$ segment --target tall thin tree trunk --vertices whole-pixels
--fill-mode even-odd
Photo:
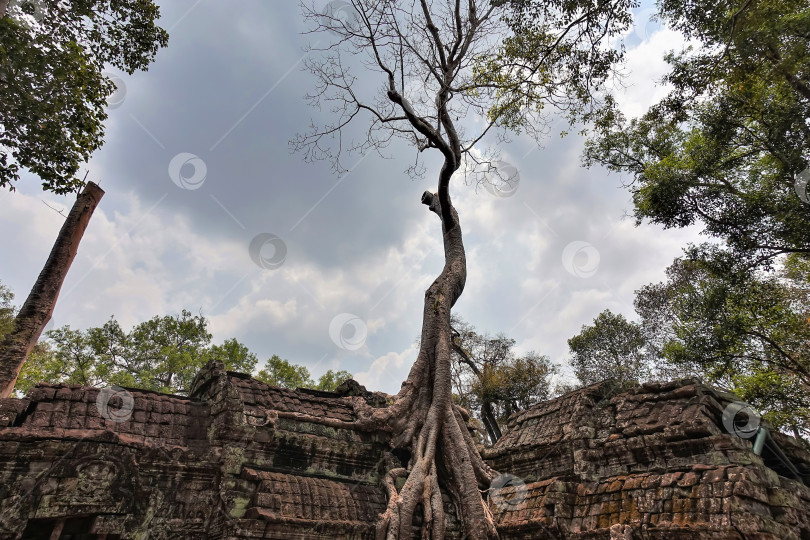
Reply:
[[[492,445],[503,436],[492,409],[492,402],[486,401],[482,403],[481,409],[482,413],[482,418],[486,418],[489,425],[487,429]]]
[[[483,401],[481,408],[482,421],[492,444],[494,444],[502,435],[501,431],[492,409],[492,403],[489,401]],[[483,383],[483,375],[481,371],[475,364],[465,350],[456,341],[457,333],[451,328],[453,335],[452,345],[457,354],[461,357],[462,361],[468,365],[478,379]]]
[[[88,182],[77,198],[61,229],[49,256],[30,293],[15,319],[14,328],[0,344],[0,398],[7,397],[11,394],[22,366],[52,315],[60,291],[67,273],[74,259],[84,232],[95,209],[105,192],[94,183]]]
[[[7,11],[8,3],[9,5],[9,0],[0,0],[0,18],[6,17],[5,16]]]

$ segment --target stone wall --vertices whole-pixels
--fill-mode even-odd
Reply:
[[[739,428],[731,422],[741,406],[734,396],[688,381],[661,384],[647,384],[615,395],[606,384],[589,387],[541,404],[511,417],[506,434],[486,455],[491,466],[516,476],[504,488],[504,502],[496,507],[502,538],[531,538],[758,539],[810,539],[810,489],[801,481],[781,477],[752,451],[752,431],[741,432],[745,439],[728,432]],[[810,480],[810,455],[795,440],[777,433],[773,436],[792,461],[802,467],[805,482]],[[772,455],[764,454],[771,466],[779,466]],[[738,420],[749,421],[742,414]]]
[[[0,413],[0,539],[48,538],[54,527],[72,528],[84,538],[226,538],[372,538],[373,521],[385,504],[385,491],[377,483],[386,452],[386,437],[274,417],[275,411],[317,414],[351,421],[353,412],[347,400],[269,387],[244,375],[226,373],[214,363],[197,377],[190,399],[131,389],[107,396],[96,389],[71,386],[39,385],[23,400],[2,400]]]
[[[397,462],[384,433],[367,433],[308,422],[301,414],[349,421],[355,419],[349,398],[337,393],[276,389],[211,363],[198,375],[188,398],[131,389],[100,389],[40,384],[24,399],[0,399],[0,540],[28,538],[153,538],[282,538],[287,540],[317,538],[373,538],[375,517],[385,508],[386,497],[379,481],[382,473]],[[721,416],[735,397],[690,382],[665,385],[647,385],[614,395],[601,385],[576,391],[513,416],[502,440],[484,453],[490,464],[504,474],[495,480],[489,499],[503,538],[728,538],[810,539],[810,489],[800,481],[783,477],[751,451],[752,441],[727,433]],[[775,435],[780,447],[807,473],[810,455],[791,438]],[[447,502],[449,538],[461,537],[451,504]]]

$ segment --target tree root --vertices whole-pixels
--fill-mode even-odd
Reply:
[[[449,497],[462,527],[464,537],[471,540],[496,540],[498,536],[493,517],[482,495],[487,490],[496,474],[483,460],[467,427],[468,413],[453,404],[451,381],[451,360],[452,338],[450,323],[451,308],[462,292],[466,278],[466,263],[457,212],[450,205],[448,209],[440,208],[438,195],[426,192],[421,200],[442,218],[445,254],[445,268],[425,293],[422,333],[419,354],[393,403],[386,407],[373,407],[360,397],[353,399],[356,420],[352,422],[312,418],[292,413],[278,414],[316,422],[333,427],[365,431],[383,431],[391,434],[390,443],[392,450],[407,450],[409,457],[407,467],[391,468],[382,480],[388,496],[387,509],[380,515],[376,536],[377,540],[409,539],[413,536],[414,518],[422,514],[421,537],[425,539],[442,540],[445,535],[446,520],[442,489]],[[442,176],[446,183],[453,171],[442,169]],[[403,478],[405,484],[397,490],[397,481]]]

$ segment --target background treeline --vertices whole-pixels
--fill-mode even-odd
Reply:
[[[47,332],[37,345],[25,364],[15,385],[15,393],[20,395],[39,382],[78,384],[89,386],[119,385],[181,395],[187,393],[190,384],[200,367],[214,359],[222,361],[228,370],[253,374],[258,364],[258,357],[235,339],[227,339],[221,344],[212,344],[207,319],[184,310],[179,315],[159,316],[138,324],[125,332],[114,317],[101,326],[78,331],[65,326]],[[253,377],[272,385],[290,388],[302,387],[333,391],[341,382],[352,377],[350,372],[329,370],[314,382],[307,368],[273,355]],[[15,311],[12,292],[0,283],[0,339],[13,328]]]

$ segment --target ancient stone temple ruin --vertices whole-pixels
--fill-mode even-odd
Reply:
[[[187,398],[139,390],[116,391],[60,385],[38,385],[23,399],[0,399],[0,539],[125,539],[282,538],[286,540],[320,538],[374,538],[374,520],[385,507],[386,494],[379,481],[383,472],[404,458],[390,453],[387,435],[327,427],[307,420],[308,415],[352,421],[351,393],[381,407],[387,400],[354,384],[341,393],[278,389],[211,363],[198,375]],[[810,454],[792,438],[774,432],[754,437],[723,416],[735,403],[735,397],[691,381],[644,385],[617,394],[602,384],[581,389],[514,415],[501,441],[483,452],[489,464],[501,473],[487,495],[502,539],[679,539],[810,539]],[[448,537],[462,537],[448,500]]]

